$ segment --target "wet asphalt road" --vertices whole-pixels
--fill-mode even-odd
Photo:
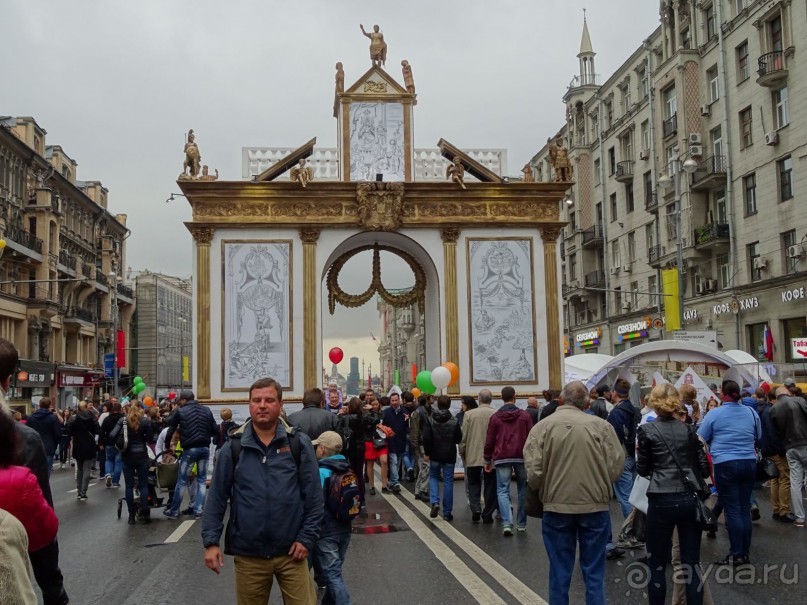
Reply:
[[[369,515],[356,522],[357,533],[353,537],[343,572],[355,605],[386,603],[462,604],[543,603],[548,599],[548,563],[540,532],[540,520],[529,519],[527,534],[503,538],[500,524],[473,525],[466,505],[463,482],[455,483],[454,523],[429,518],[429,507],[412,499],[409,483],[401,496],[381,495],[370,497]],[[117,501],[124,489],[108,489],[94,479],[87,502],[77,502],[72,469],[55,469],[51,481],[60,527],[61,566],[72,603],[79,605],[221,605],[235,602],[232,559],[228,558],[219,577],[204,567],[199,520],[172,521],[162,517],[159,510],[152,511],[155,521],[149,525],[127,526],[125,518],[117,520]],[[763,517],[754,526],[752,553],[755,568],[733,577],[717,575],[709,563],[727,554],[728,539],[723,527],[715,540],[703,540],[702,555],[716,603],[747,604],[803,604],[806,600],[802,582],[807,581],[807,530],[772,521],[767,489],[756,491]],[[609,603],[647,603],[641,586],[642,568],[632,562],[643,553],[631,550],[623,560],[607,562],[606,581]],[[573,577],[570,603],[584,603],[583,583],[578,569]],[[612,516],[615,529],[621,524],[618,505],[612,502]],[[283,603],[276,588],[269,603]]]

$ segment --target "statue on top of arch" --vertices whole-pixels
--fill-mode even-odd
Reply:
[[[551,138],[547,140],[549,147],[549,155],[550,161],[555,173],[555,182],[571,182],[573,178],[573,170],[568,151],[563,145],[563,139],[561,135],[557,135],[553,142]]]
[[[381,66],[385,65],[387,54],[387,46],[382,33],[378,24],[373,26],[373,31],[368,33],[364,28],[362,23],[360,24],[360,28],[364,36],[365,36],[371,40],[370,47],[370,53],[371,61],[374,66]]]
[[[195,133],[191,128],[187,135],[186,142],[184,146],[185,160],[183,164],[183,171],[178,178],[180,180],[196,180],[201,169],[201,155],[198,147],[195,141]]]

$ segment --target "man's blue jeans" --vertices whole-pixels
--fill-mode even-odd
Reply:
[[[320,605],[350,605],[351,601],[342,574],[342,567],[350,541],[350,533],[320,538],[316,543],[314,551],[318,569],[326,583],[326,589]]]
[[[443,516],[452,514],[453,510],[453,491],[454,473],[455,465],[452,463],[447,463],[437,462],[432,460],[429,464],[429,481],[430,501],[431,505],[440,504],[440,484],[442,481],[443,489],[443,497],[442,502]]]
[[[50,454],[52,455],[46,455],[47,462],[48,468],[47,467],[48,474],[48,478],[51,475],[54,462],[55,454]]]
[[[522,463],[508,463],[495,466],[497,482],[497,496],[500,515],[504,526],[513,526],[511,506],[510,491],[511,477],[514,471],[517,485],[517,526],[520,528],[525,528],[527,524],[527,517],[524,506],[525,489],[527,480],[527,476],[523,461]]]
[[[583,514],[566,514],[544,511],[542,529],[543,540],[550,564],[549,593],[549,605],[568,605],[569,601],[568,595],[578,543],[580,548],[579,560],[586,590],[586,605],[605,605],[604,573],[605,569],[605,547],[609,536],[608,523],[609,511]]]
[[[402,454],[394,453],[390,451],[388,455],[389,488],[399,485],[400,479],[399,466]]]
[[[633,505],[630,504],[629,500],[636,474],[636,462],[634,457],[627,456],[625,460],[623,471],[614,484],[614,491],[620,505],[623,516],[626,519],[633,509]]]
[[[751,505],[751,497],[756,471],[756,460],[731,460],[714,465],[714,478],[718,493],[719,502],[723,505],[725,513],[725,519],[730,541],[730,555],[734,558],[749,556],[752,536]]]
[[[403,456],[403,460],[404,470],[407,472],[414,467],[415,460],[412,454],[411,449],[411,445],[407,442],[406,449]]]
[[[112,475],[112,483],[119,486],[122,470],[122,456],[115,446],[105,446],[105,475]]]
[[[203,507],[205,495],[205,486],[209,453],[209,447],[197,447],[184,450],[179,461],[179,471],[178,478],[173,497],[172,506],[170,513],[174,515],[178,515],[181,509],[183,494],[188,481],[188,476],[195,462],[197,466],[197,478],[198,492],[194,504],[194,514],[201,514]]]

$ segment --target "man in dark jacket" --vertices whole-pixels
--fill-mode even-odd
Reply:
[[[777,400],[770,412],[774,425],[786,450],[786,457],[790,471],[791,499],[792,512],[795,516],[794,525],[804,528],[805,524],[805,512],[802,494],[802,487],[804,483],[807,466],[807,403],[803,398],[791,396],[786,387],[781,387],[776,390]]]
[[[315,568],[320,575],[325,586],[325,593],[321,603],[350,603],[350,598],[342,574],[342,568],[351,537],[351,520],[338,520],[327,505],[333,475],[341,475],[351,469],[348,460],[341,454],[343,444],[341,435],[333,431],[325,431],[313,442],[319,466],[319,472],[325,503],[321,531],[315,546],[314,555],[316,563]],[[354,503],[356,514],[359,510],[360,501]]]
[[[547,390],[542,393],[544,398],[547,403],[543,407],[540,412],[539,421],[548,417],[556,411],[559,405],[558,396],[559,396],[559,392],[555,390]]]
[[[63,584],[63,576],[59,566],[59,550],[56,538],[51,544],[39,550],[28,553],[35,578],[42,592],[44,605],[65,605],[70,602]],[[53,507],[52,494],[49,483],[49,467],[41,438],[37,432],[28,426],[21,423],[14,423],[20,436],[17,453],[17,464],[28,467],[37,478],[38,483],[48,504]],[[19,360],[19,353],[10,341],[0,338],[0,413],[10,413],[5,397]]]
[[[273,578],[277,579],[287,603],[305,605],[316,602],[307,562],[308,553],[313,549],[320,531],[323,513],[323,497],[315,451],[308,436],[285,424],[280,417],[282,409],[282,387],[274,379],[264,378],[255,382],[249,389],[250,420],[231,435],[230,439],[220,450],[203,519],[202,532],[206,566],[217,573],[224,563],[220,542],[227,503],[232,502],[226,534],[224,553],[235,556],[237,602],[268,603]]]
[[[325,431],[332,431],[339,432],[339,420],[338,416],[322,408],[323,398],[323,391],[318,388],[313,388],[306,391],[303,396],[303,409],[288,415],[288,423],[307,435],[313,440],[317,438]]]
[[[121,404],[117,398],[112,397],[109,404],[111,408],[110,412],[103,421],[100,428],[99,442],[105,453],[105,483],[107,488],[112,487],[120,488],[120,479],[122,472],[122,459],[121,452],[116,449],[114,441],[110,438],[110,434],[122,417]]]
[[[527,437],[533,426],[529,415],[515,406],[515,390],[509,386],[503,388],[501,394],[503,405],[491,418],[488,425],[484,451],[485,472],[491,472],[495,467],[497,483],[497,492],[499,511],[503,525],[503,535],[513,536],[513,528],[510,493],[511,476],[515,474],[518,496],[517,529],[520,533],[526,531],[527,516],[523,504],[527,477],[524,462],[523,452]]]
[[[614,485],[614,490],[620,505],[624,519],[628,516],[634,507],[628,501],[634,483],[636,471],[635,448],[637,427],[641,417],[641,413],[633,405],[629,398],[631,385],[627,380],[619,379],[615,384],[612,394],[615,399],[614,407],[606,419],[613,427],[626,454],[623,473]]]
[[[446,395],[440,395],[437,399],[437,410],[433,412],[430,421],[425,425],[422,438],[425,458],[429,463],[430,488],[431,518],[437,518],[440,508],[440,495],[439,488],[441,480],[443,487],[443,518],[447,521],[453,521],[453,489],[454,471],[457,455],[457,446],[462,438],[461,428],[456,418],[452,416],[450,409],[451,399]]]
[[[177,519],[180,513],[183,496],[191,470],[196,463],[198,491],[194,501],[194,517],[201,518],[204,503],[207,467],[212,439],[217,436],[218,428],[211,410],[200,404],[191,390],[183,390],[180,394],[180,402],[184,402],[167,421],[169,429],[165,443],[170,443],[174,431],[180,429],[180,441],[183,451],[179,461],[179,473],[170,509],[163,512],[166,517]]]
[[[590,409],[596,416],[602,419],[607,419],[609,412],[608,408],[610,404],[612,396],[609,387],[604,384],[597,387],[596,391],[598,396],[591,405]]]
[[[402,408],[400,395],[396,392],[392,392],[389,397],[389,407],[385,408],[382,417],[382,424],[391,428],[395,432],[394,436],[388,439],[389,489],[395,493],[400,493],[401,489],[400,482],[400,464],[406,449],[409,414]]]
[[[56,449],[61,439],[61,424],[57,416],[51,408],[51,400],[47,397],[43,397],[39,402],[39,408],[27,418],[27,425],[39,433],[46,453],[48,465],[48,475],[50,476]]]
[[[786,449],[773,422],[772,414],[773,402],[777,400],[775,393],[771,393],[773,401],[759,400],[756,409],[760,419],[762,431],[762,438],[759,444],[761,455],[771,459],[779,472],[779,476],[769,479],[773,520],[793,523],[795,517],[791,511],[790,471],[786,456]]]

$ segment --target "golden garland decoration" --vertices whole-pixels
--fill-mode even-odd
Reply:
[[[404,251],[377,244],[363,246],[347,252],[335,260],[328,272],[326,279],[328,291],[328,301],[330,314],[334,315],[336,302],[346,307],[353,308],[359,307],[371,300],[376,291],[386,303],[397,308],[405,308],[417,303],[421,314],[425,314],[425,298],[426,278],[424,270],[414,257]],[[373,250],[372,273],[372,280],[368,289],[362,293],[357,295],[345,293],[338,284],[338,277],[340,272],[349,259],[359,253],[371,249]],[[381,269],[380,254],[382,250],[395,254],[406,262],[415,276],[415,285],[409,292],[398,294],[392,294],[385,289],[381,280]]]

